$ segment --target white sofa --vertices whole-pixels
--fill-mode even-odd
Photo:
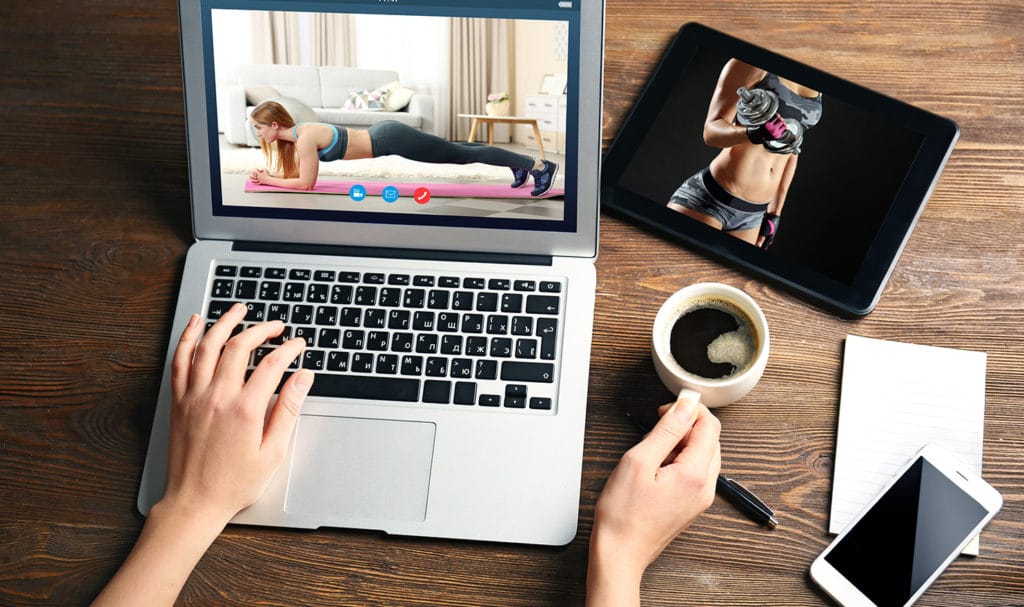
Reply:
[[[434,100],[430,95],[413,94],[407,106],[398,111],[372,110],[347,110],[343,108],[352,92],[371,91],[400,79],[396,71],[327,66],[323,67],[292,65],[241,65],[236,69],[237,81],[218,85],[218,105],[217,109],[219,128],[227,142],[238,145],[259,146],[247,119],[254,106],[247,102],[247,90],[251,98],[272,88],[278,96],[296,99],[311,108],[317,120],[357,128],[365,128],[382,120],[397,120],[428,133],[434,133]]]

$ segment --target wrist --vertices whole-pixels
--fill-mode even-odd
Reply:
[[[152,521],[154,525],[164,528],[178,529],[193,536],[197,539],[209,539],[209,544],[217,537],[234,515],[225,510],[204,505],[186,498],[166,495],[153,506],[147,518],[147,522]]]
[[[602,607],[606,605],[619,607],[640,604],[640,589],[642,578],[646,565],[642,558],[634,556],[596,529],[590,543],[587,579],[587,607]]]

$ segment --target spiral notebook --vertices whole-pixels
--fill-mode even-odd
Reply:
[[[838,535],[896,472],[919,448],[928,443],[939,443],[980,474],[982,465],[986,353],[919,345],[848,335],[845,347],[829,532]],[[964,548],[963,554],[978,555],[979,545],[977,537]]]

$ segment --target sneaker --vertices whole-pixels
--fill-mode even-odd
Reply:
[[[543,195],[552,187],[558,167],[555,163],[543,159],[544,168],[540,170],[531,170],[530,172],[534,179],[534,188],[531,192],[531,196],[537,197]]]
[[[528,169],[511,167],[511,171],[513,172],[514,180],[510,187],[514,188],[520,188],[526,185],[530,172]]]

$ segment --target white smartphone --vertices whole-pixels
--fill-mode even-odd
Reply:
[[[949,452],[936,445],[927,445],[911,458],[880,493],[824,551],[811,565],[810,576],[822,589],[843,606],[910,606],[993,517],[1002,505],[1002,497],[995,489]]]

